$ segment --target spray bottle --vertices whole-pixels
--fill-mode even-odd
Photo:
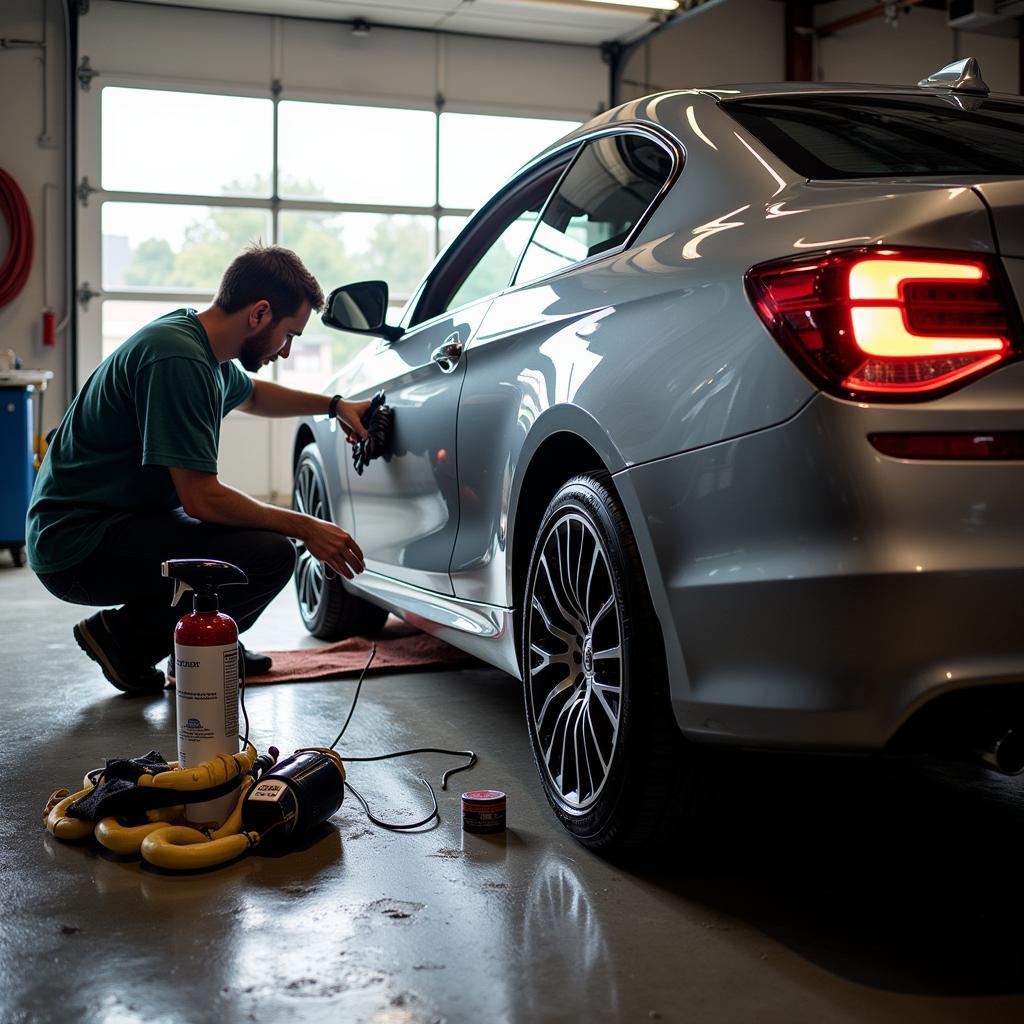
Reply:
[[[178,759],[180,768],[194,767],[220,754],[232,755],[238,752],[238,630],[233,618],[219,611],[218,589],[223,586],[248,583],[247,578],[238,567],[222,561],[198,559],[169,560],[162,564],[162,574],[177,581],[171,606],[176,606],[187,590],[194,592],[194,609],[179,620],[174,633]],[[186,805],[186,820],[195,825],[223,825],[237,801],[237,792],[213,800]]]

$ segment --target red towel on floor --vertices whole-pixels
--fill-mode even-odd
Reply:
[[[377,652],[369,672],[390,672],[465,667],[478,663],[477,659],[438,639],[419,631],[392,617],[378,637],[372,638],[355,637],[330,644],[287,651],[265,651],[274,660],[270,673],[246,678],[246,686],[286,682],[319,680],[359,675],[366,663],[372,644],[377,643]]]

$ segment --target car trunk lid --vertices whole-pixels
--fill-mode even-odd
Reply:
[[[990,210],[994,229],[997,251],[1004,257],[1024,257],[1024,179],[1015,178],[990,181],[973,185],[973,189],[982,199]]]

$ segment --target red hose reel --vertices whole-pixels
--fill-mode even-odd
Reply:
[[[31,215],[26,197],[12,177],[0,168],[0,213],[7,225],[10,241],[6,257],[0,267],[0,309],[15,299],[25,286],[31,269],[34,243],[34,235]]]

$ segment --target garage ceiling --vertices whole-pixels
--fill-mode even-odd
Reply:
[[[412,28],[553,42],[595,45],[608,41],[631,42],[665,19],[664,15],[578,0],[284,0],[135,0],[215,10],[344,21],[364,20],[372,25]]]

